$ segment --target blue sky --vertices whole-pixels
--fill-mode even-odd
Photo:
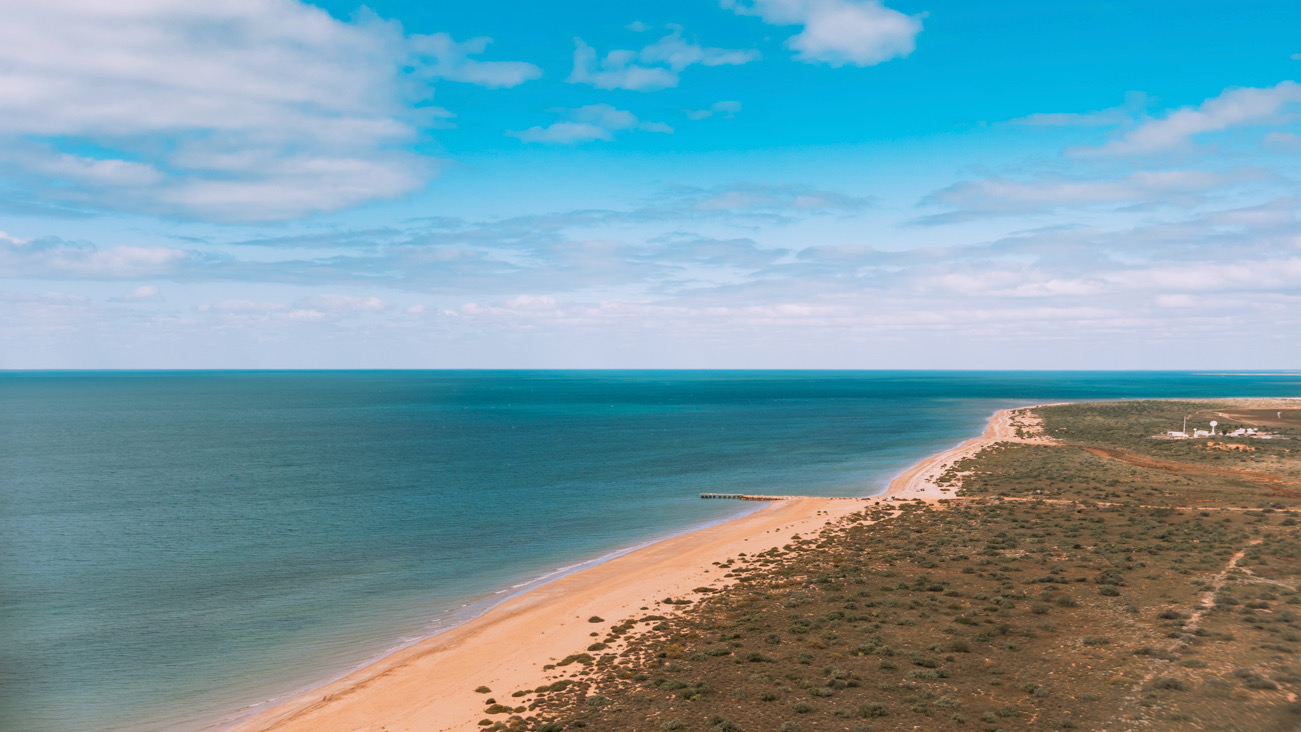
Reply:
[[[1301,6],[1294,2],[1178,3],[871,2],[866,0],[708,0],[650,3],[304,3],[294,0],[199,4],[177,0],[6,2],[0,32],[0,368],[446,368],[450,367],[997,368],[1298,368],[1301,364],[1301,84]]]

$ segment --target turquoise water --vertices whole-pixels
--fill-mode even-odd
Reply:
[[[989,413],[998,407],[1047,401],[1146,397],[1301,396],[1301,376],[1102,373],[761,372],[27,372],[0,374],[0,729],[11,732],[105,730],[194,730],[220,724],[234,713],[348,670],[387,650],[460,621],[540,578],[633,545],[737,515],[753,506],[696,498],[704,490],[854,495],[880,492],[892,476],[920,458],[978,433]]]

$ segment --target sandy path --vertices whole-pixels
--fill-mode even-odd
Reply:
[[[1232,478],[1240,478],[1263,484],[1266,489],[1278,495],[1294,498],[1301,498],[1301,491],[1281,487],[1281,485],[1297,485],[1299,481],[1289,481],[1279,475],[1248,470],[1224,468],[1171,461],[1130,452],[1117,448],[1108,448],[1087,446],[1082,448],[1090,453],[1103,458],[1150,470],[1158,470],[1176,473],[1208,475]]]
[[[1001,410],[991,417],[984,434],[924,461],[895,479],[881,496],[863,499],[786,497],[744,517],[678,537],[667,539],[544,585],[501,604],[476,619],[425,640],[300,697],[263,712],[231,728],[231,732],[353,732],[459,731],[477,729],[488,696],[509,704],[512,691],[535,688],[558,674],[545,672],[542,666],[584,649],[612,626],[627,618],[673,612],[661,599],[700,597],[691,591],[700,586],[719,587],[729,582],[713,564],[745,552],[750,555],[788,543],[793,534],[813,534],[832,521],[890,497],[929,500],[951,498],[933,483],[947,466],[998,441],[1045,442],[1045,437],[1018,438],[1017,427],[1034,432],[1035,426],[1027,410]],[[491,694],[477,694],[472,690],[482,685],[491,688]],[[605,619],[598,624],[587,621],[594,616]]]

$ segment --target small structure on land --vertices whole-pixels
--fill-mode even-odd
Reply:
[[[1202,429],[1194,428],[1190,433],[1187,427],[1187,417],[1185,417],[1183,430],[1171,430],[1162,435],[1157,435],[1157,439],[1188,439],[1207,438],[1216,436],[1261,439],[1274,439],[1278,436],[1260,430],[1254,427],[1242,427],[1222,433],[1217,433],[1218,422],[1213,420],[1209,422],[1209,429]]]

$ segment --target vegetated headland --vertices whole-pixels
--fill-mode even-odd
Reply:
[[[945,467],[933,481],[954,496],[934,502],[902,501],[874,505],[766,552],[737,555],[720,564],[731,584],[720,591],[696,593],[686,610],[666,614],[660,607],[622,621],[546,686],[494,690],[495,705],[485,705],[483,729],[594,730],[1049,730],[1295,730],[1301,728],[1301,593],[1301,529],[1301,403],[1279,402],[1119,402],[1047,406],[1019,413],[1018,441],[995,441]],[[1217,418],[1217,436],[1199,440],[1153,439],[1176,429],[1190,413],[1200,427]],[[1249,427],[1268,428],[1274,440],[1221,436]]]
[[[481,617],[253,719],[240,729],[652,730],[812,732],[816,730],[1293,730],[1301,728],[1301,593],[1301,400],[1147,401],[1053,405],[998,412],[983,435],[905,471],[883,496],[857,500],[774,498],[772,505],[740,519],[653,545],[524,594]],[[1170,439],[1187,416],[1189,429],[1219,422],[1213,437]]]

